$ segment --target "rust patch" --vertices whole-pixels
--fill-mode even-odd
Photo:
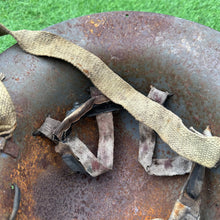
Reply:
[[[88,70],[84,69],[83,68],[83,72],[89,77],[90,75]]]
[[[90,77],[90,74],[88,70],[84,69],[82,64],[78,63],[75,65],[84,73],[89,77]]]
[[[33,213],[33,209],[36,204],[33,195],[33,190],[35,186],[37,180],[40,174],[41,173],[46,170],[48,166],[52,166],[59,167],[59,157],[54,151],[52,147],[54,145],[50,141],[40,138],[25,136],[24,142],[27,144],[25,150],[22,152],[21,159],[18,163],[17,168],[12,171],[11,177],[12,181],[17,184],[20,188],[21,192],[21,201],[20,208],[18,212],[18,219],[37,219]]]
[[[164,164],[165,168],[168,169],[173,167],[172,162],[174,161],[171,159],[167,159]]]
[[[96,162],[98,161],[93,161],[92,164],[92,170],[95,170],[93,171],[99,170],[100,166],[100,163]]]
[[[15,166],[16,168],[16,161],[13,159],[12,158],[4,159],[5,161],[3,162],[1,157],[0,164],[0,174],[3,178],[0,185],[0,219],[8,219],[9,216],[12,210],[13,204],[14,193],[13,190],[10,189],[11,183],[12,185],[12,180],[10,176],[10,170],[12,170]]]
[[[137,161],[138,147],[138,141],[131,138],[131,134],[124,129],[124,125],[119,115],[114,115],[115,133],[115,146],[114,169],[107,173],[95,178],[82,174],[74,174],[70,175],[71,171],[64,165],[59,167],[51,166],[41,172],[34,187],[33,196],[35,202],[34,209],[35,216],[41,219],[45,219],[49,216],[53,219],[108,219],[110,215],[114,219],[151,219],[160,216],[167,219],[172,211],[173,203],[179,192],[186,177],[154,177],[147,175],[144,170]],[[85,143],[95,152],[97,147],[98,139],[98,132],[95,118],[87,118],[81,120],[73,126],[73,132],[78,134],[78,137]]]
[[[174,209],[175,215],[176,216],[180,215],[179,214],[185,207],[182,203],[178,202],[175,204],[175,211]]]

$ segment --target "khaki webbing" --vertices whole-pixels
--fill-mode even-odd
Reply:
[[[34,55],[45,56],[59,58],[72,64],[82,71],[104,95],[114,102],[121,105],[132,115],[139,121],[156,131],[161,138],[165,142],[175,151],[182,156],[209,168],[214,166],[220,160],[220,138],[215,136],[211,137],[207,137],[198,134],[186,128],[179,117],[159,104],[151,100],[136,90],[115,73],[98,57],[86,50],[61,37],[54,34],[42,31],[30,31],[26,30],[16,31],[10,31],[0,24],[0,36],[3,35],[10,34],[15,38],[22,49],[27,52]]]
[[[16,115],[13,103],[12,102],[9,94],[6,88],[2,82],[2,81],[4,78],[3,74],[1,72],[0,75],[0,136],[4,136],[5,139],[8,139],[12,134],[16,126]]]

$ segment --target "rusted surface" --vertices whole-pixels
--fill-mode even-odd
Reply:
[[[183,204],[178,201],[179,202],[176,202],[174,210],[175,210],[174,217],[178,218],[176,217],[178,217],[180,213],[184,211],[184,208],[186,208]]]
[[[87,90],[91,84],[83,75],[69,64],[55,59],[32,56],[23,52],[18,46],[14,46],[0,55],[0,71],[6,75],[5,84],[8,89],[16,108],[18,119],[18,125],[12,141],[20,148],[21,153],[18,161],[4,155],[0,156],[0,172],[1,176],[0,193],[0,219],[7,217],[11,210],[13,202],[13,193],[10,189],[11,182],[15,182],[21,189],[21,204],[17,219],[66,219],[150,219],[158,217],[167,219],[186,179],[186,176],[174,177],[156,177],[147,175],[137,160],[138,156],[138,123],[126,112],[122,112],[114,116],[115,136],[114,167],[112,171],[97,178],[92,178],[82,174],[74,174],[63,164],[59,155],[55,153],[53,143],[41,137],[32,137],[32,132],[41,125],[49,112],[54,119],[62,120],[65,116],[65,111],[70,110],[76,101],[82,103],[88,99],[89,94]],[[48,28],[46,30],[56,33],[89,50],[97,55],[116,72],[137,89],[146,95],[150,85],[173,94],[166,107],[181,117],[186,125],[201,131],[209,124],[214,134],[220,136],[220,85],[220,68],[219,63],[220,33],[204,26],[188,21],[169,16],[156,14],[136,12],[116,12],[86,16],[61,23]],[[220,213],[220,181],[220,169],[214,169],[206,173],[206,182],[202,194],[202,219],[220,219]],[[84,143],[96,154],[98,139],[98,131],[95,118],[87,118],[77,123],[73,130]],[[158,139],[156,156],[160,158],[171,157],[175,155],[162,141]]]
[[[149,219],[156,216],[168,217],[172,208],[172,199],[178,195],[178,187],[182,186],[183,177],[171,179],[167,178],[164,179],[150,178],[138,163],[137,158],[138,142],[130,138],[130,134],[126,132],[120,133],[123,128],[122,123],[118,115],[115,120],[116,130],[115,150],[114,167],[113,171],[104,174],[97,178],[92,178],[85,175],[76,174],[68,175],[72,172],[65,167],[58,169],[52,167],[39,177],[36,187],[38,190],[34,192],[36,202],[37,200],[36,211],[41,219],[47,219],[48,214],[52,218],[63,219],[61,218],[72,219],[76,218],[83,219],[107,219],[105,218],[120,219],[138,217]],[[81,134],[79,138],[83,139],[86,143],[96,143],[98,137],[97,132],[96,124],[95,120],[84,120],[78,131]],[[86,133],[88,125],[91,129],[90,134],[95,138],[87,137],[83,137]],[[169,184],[176,179],[175,192],[173,192]],[[43,193],[45,194],[45,198],[40,195]],[[164,206],[158,206],[162,202]],[[43,208],[47,205],[47,209]],[[90,144],[93,149],[94,146]],[[56,211],[52,208],[55,207]],[[48,176],[49,171],[50,175]]]

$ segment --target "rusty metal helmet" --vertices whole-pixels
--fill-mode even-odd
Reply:
[[[0,55],[0,71],[6,75],[5,85],[14,103],[17,115],[17,127],[12,138],[8,140],[4,152],[0,156],[0,172],[1,176],[0,193],[0,219],[6,218],[10,214],[13,204],[13,193],[10,189],[11,183],[16,183],[21,191],[21,201],[17,216],[21,219],[148,219],[160,218],[168,219],[175,203],[187,178],[187,174],[168,177],[149,176],[138,162],[139,124],[128,112],[124,111],[114,114],[115,141],[113,170],[94,178],[84,173],[73,173],[54,149],[54,143],[45,138],[32,136],[33,131],[40,127],[49,113],[51,117],[61,120],[65,117],[66,112],[71,109],[74,103],[84,103],[89,97],[88,89],[92,83],[70,64],[57,59],[33,56],[22,51],[16,44]],[[219,135],[220,131],[220,111],[220,68],[219,63],[220,33],[207,27],[192,22],[166,15],[138,12],[112,12],[81,17],[48,27],[46,30],[60,35],[90,51],[99,57],[112,69],[136,89],[146,95],[151,84],[163,91],[168,91],[174,95],[166,102],[166,107],[181,117],[187,126],[195,126],[201,130],[209,124],[214,134]],[[220,219],[219,168],[207,170],[201,194],[201,205],[200,214],[203,219]],[[73,126],[74,133],[95,153],[98,140],[98,130],[95,118],[89,116],[77,122],[77,126]],[[158,158],[172,158],[177,155],[158,137],[155,155]]]

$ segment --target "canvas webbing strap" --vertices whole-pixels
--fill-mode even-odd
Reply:
[[[90,52],[57,35],[43,31],[30,31],[26,30],[16,31],[10,31],[2,25],[0,25],[0,36],[10,34],[15,38],[22,49],[27,52],[34,55],[53,57],[64,60],[72,64],[84,73],[101,92],[112,101],[122,106],[139,121],[153,129],[161,138],[165,142],[175,151],[182,156],[209,168],[214,167],[220,158],[220,138],[216,136],[210,137],[206,137],[190,130],[185,126],[179,117],[156,102],[151,100],[136,90],[115,73],[99,58]]]
[[[5,77],[1,72],[0,75],[0,150],[3,150],[4,147],[7,139],[11,137],[14,130],[16,126],[16,116],[15,109],[10,96],[7,90],[2,81]]]
[[[156,145],[157,134],[149,127],[140,122],[139,125],[139,132],[140,136],[139,145],[139,151],[138,160],[144,168],[146,172],[150,175],[162,176],[166,176],[183,175],[190,172],[192,167],[192,162],[180,156],[179,155],[171,158],[153,158],[154,153]],[[152,86],[151,87],[150,91],[147,97],[154,101],[158,102],[159,104],[163,105],[167,98],[169,94],[168,92],[161,91],[156,88]]]

